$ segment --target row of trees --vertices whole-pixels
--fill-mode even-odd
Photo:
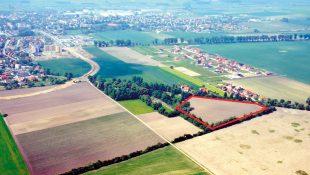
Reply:
[[[192,134],[185,134],[182,136],[176,138],[171,142],[173,143],[177,143],[190,139],[200,136],[201,136],[208,133],[209,132],[203,131],[199,131],[198,133]]]
[[[309,40],[310,38],[310,34],[281,34],[277,35],[259,35],[239,36],[224,36],[204,37],[199,37],[186,40],[182,38],[165,38],[162,44],[164,44],[168,45],[182,43],[185,41],[190,44],[209,44],[230,43],[234,43],[255,42],[271,42],[286,41],[305,40]]]
[[[139,46],[143,46],[147,45],[147,44],[138,42],[135,42],[131,40],[127,39],[128,40],[120,39],[116,39],[118,40],[102,41],[96,40],[94,41],[94,45],[98,47],[106,47],[113,46],[124,47]],[[155,41],[157,40],[154,40],[153,42],[154,46],[156,42]],[[149,46],[151,43],[148,44]]]
[[[305,110],[310,111],[310,96],[306,101],[306,105],[302,103],[294,102],[288,100],[280,99],[282,100],[272,99],[266,99],[259,102],[263,104],[266,106],[272,106],[288,108],[294,109]]]
[[[71,171],[61,174],[62,175],[76,175],[85,173],[91,171],[96,170],[103,167],[117,163],[133,158],[149,152],[165,147],[169,145],[169,143],[158,143],[158,144],[148,147],[144,150],[141,150],[133,152],[127,155],[119,156],[121,157],[116,157],[112,159],[103,161],[97,160],[99,161],[90,164],[86,166],[73,169]]]
[[[272,42],[287,41],[306,40],[310,40],[310,34],[280,34],[276,35],[260,35],[238,36],[225,36],[203,37],[198,37],[189,39],[179,38],[165,38],[163,41],[156,39],[151,43],[147,44],[149,45],[151,44],[154,45],[171,45],[178,44],[186,42],[189,44],[211,44],[230,43],[234,43],[255,42]],[[94,45],[98,47],[102,47],[117,46],[122,47],[126,46],[127,47],[139,45],[147,45],[145,44],[133,41],[128,39],[127,40],[123,39],[116,39],[118,40],[102,41],[94,41]]]

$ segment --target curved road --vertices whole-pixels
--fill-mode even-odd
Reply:
[[[83,53],[87,53],[86,51],[81,48],[66,48],[66,50],[76,57],[79,58],[84,61],[91,65],[91,70],[82,76],[74,79],[63,84],[52,87],[49,89],[47,89],[40,91],[29,93],[18,95],[14,95],[10,96],[0,97],[0,100],[9,100],[13,99],[29,97],[37,95],[44,94],[67,88],[76,83],[73,82],[80,81],[88,81],[87,77],[95,75],[100,69],[100,67],[96,62],[92,60],[90,56],[86,56],[86,54],[83,55]]]

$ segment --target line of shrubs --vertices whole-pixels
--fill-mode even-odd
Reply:
[[[200,136],[204,135],[205,134],[210,133],[207,131],[199,131],[198,133],[192,134],[185,134],[182,136],[176,138],[170,143],[177,143],[190,139]]]
[[[292,102],[288,100],[287,101],[283,99],[279,100],[275,99],[268,99],[260,101],[260,103],[261,103],[266,106],[273,106],[287,108],[293,109],[304,110],[310,111],[310,98],[308,98],[306,102],[308,104],[306,105],[305,105],[301,103],[296,102]]]
[[[144,150],[136,151],[131,153],[127,155],[119,156],[121,157],[116,157],[112,159],[103,161],[98,160],[98,161],[83,167],[75,168],[70,171],[66,172],[60,175],[76,175],[85,173],[91,171],[99,169],[103,167],[117,163],[128,160],[130,159],[141,155],[158,149],[165,147],[169,145],[170,144],[166,142],[164,143],[159,143],[155,145],[148,147]]]

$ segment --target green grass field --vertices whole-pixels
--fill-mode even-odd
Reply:
[[[200,87],[200,86],[205,85],[210,90],[218,93],[223,96],[224,92],[223,91],[215,87],[215,85],[221,82],[226,79],[226,78],[207,70],[200,66],[194,65],[190,60],[174,61],[173,61],[174,56],[172,56],[168,53],[164,53],[167,57],[160,58],[157,53],[158,51],[159,50],[153,47],[140,46],[132,48],[136,51],[141,53],[142,54],[147,55],[151,55],[153,59],[154,59],[170,67],[170,66],[179,67],[184,67],[200,74],[200,76],[194,77],[189,76],[180,72],[179,71],[168,68],[163,68],[163,69],[170,73],[188,81]]]
[[[101,175],[122,174],[126,175],[149,174],[176,174],[181,175],[185,174],[192,175],[202,175],[206,174],[200,167],[186,157],[181,153],[174,148],[169,146],[140,156],[127,161],[116,164],[102,168],[96,171],[86,173],[86,175]]]
[[[160,68],[160,67],[140,65],[141,64],[131,64],[124,62],[119,59],[108,54],[98,48],[94,47],[88,47],[84,49],[96,57],[93,59],[99,64],[101,68],[99,72],[98,71],[98,76],[105,78],[130,78],[133,76],[139,76],[143,78],[147,82],[155,82],[167,84],[171,85],[174,84],[186,84],[197,88],[197,85],[187,80],[180,78],[180,77],[170,73],[164,69]]]
[[[195,84],[200,87],[204,85],[205,87],[211,91],[215,92],[222,96],[224,95],[224,91],[221,90],[214,86],[210,84],[206,83],[200,79],[198,78],[189,76],[183,73],[173,69],[169,68],[162,68],[164,69],[172,74],[173,74],[180,77],[193,83],[194,84]]]
[[[281,75],[285,75],[289,78],[295,79],[295,80],[310,84],[310,71],[309,67],[310,63],[310,54],[309,50],[310,46],[310,42],[304,41],[306,42],[289,42],[255,43],[243,43],[227,44],[205,45],[201,46],[205,51],[212,53],[217,53],[224,56],[237,61],[274,72]]]
[[[62,58],[60,59],[55,59],[43,61],[39,61],[39,64],[43,66],[44,69],[50,69],[51,73],[62,76],[64,76],[65,73],[71,73],[75,76],[73,77],[79,77],[83,75],[88,72],[91,68],[91,66],[86,62],[79,59],[71,58]]]
[[[136,115],[138,115],[152,112],[155,110],[149,106],[148,106],[142,101],[138,99],[136,100],[130,100],[120,101],[119,103],[131,112]]]
[[[180,67],[184,67],[200,74],[199,79],[200,79],[209,83],[214,84],[215,84],[222,81],[222,80],[226,80],[227,78],[221,76],[200,66],[195,65],[192,60],[186,60],[174,61],[175,56],[167,52],[164,52],[165,57],[160,57],[158,53],[159,49],[152,46],[139,46],[131,48],[134,50],[141,53],[141,54],[148,55],[152,56],[153,59],[159,61],[164,64],[168,66]],[[165,47],[170,47],[168,46],[167,46]]]
[[[19,151],[17,146],[6,125],[2,116],[0,114],[0,151],[0,174],[7,175],[25,175],[29,174],[27,167],[24,161],[22,156]]]

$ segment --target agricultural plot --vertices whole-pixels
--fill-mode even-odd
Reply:
[[[17,175],[15,174],[22,175],[28,175],[29,173],[27,167],[21,154],[19,151],[17,146],[2,116],[0,114],[0,149],[1,147],[0,156],[0,170],[1,174],[10,175]]]
[[[226,101],[222,99],[212,99],[202,98],[194,97],[196,98],[192,98],[189,100],[191,107],[195,108],[190,112],[196,116],[202,118],[203,121],[209,123],[209,124],[218,122],[229,119],[231,117],[242,117],[243,115],[258,111],[262,109],[262,107],[256,104],[245,103],[234,101]]]
[[[9,115],[7,119],[11,129],[15,134],[19,134],[48,128],[71,123],[120,112],[124,110],[106,97],[101,95],[98,91],[94,90],[92,86],[87,83],[79,83],[65,89],[31,97],[15,99],[13,100],[3,100],[0,104],[0,110]]]
[[[129,64],[115,57],[104,52],[98,48],[93,47],[89,47],[84,49],[95,56],[94,60],[99,64],[101,68],[99,72],[98,71],[98,76],[105,78],[129,78],[133,76],[139,76],[143,78],[147,82],[155,82],[169,84],[186,84],[194,87],[198,86],[189,81],[181,78],[166,71],[167,70],[157,66],[148,66],[137,64]]]
[[[164,65],[157,61],[152,59],[150,56],[147,56],[140,53],[127,47],[106,47],[101,49],[103,50],[103,51],[127,63],[136,64],[146,65],[151,66],[160,66],[160,67],[164,66]]]
[[[264,97],[278,99],[282,99],[294,101],[302,103],[305,103],[307,98],[310,97],[310,85],[306,84],[286,78],[282,77],[259,77],[261,78],[241,79],[230,81],[230,82],[236,85],[239,85],[249,90],[257,93],[263,96]]]
[[[30,159],[30,163],[33,167],[35,174],[52,174],[61,172],[65,170],[70,170],[69,168],[84,166],[91,162],[94,162],[98,160],[107,160],[118,156],[125,155],[138,150],[142,150],[147,147],[163,141],[141,123],[131,116],[127,112],[123,112],[75,123],[60,126],[43,130],[17,135],[17,138],[23,146],[25,153]]]
[[[174,148],[169,146],[146,154],[124,162],[105,167],[96,171],[90,172],[85,175],[99,175],[122,174],[131,175],[142,174],[171,174],[178,175],[191,174],[204,175],[206,174],[203,170],[190,160],[181,153]]]
[[[197,133],[202,130],[199,128],[191,124],[183,119],[179,117],[177,117],[169,118],[162,115],[157,112],[152,112],[154,113],[143,114],[138,116],[139,118],[147,124],[158,133],[162,136],[171,141],[178,137],[182,136],[185,134],[193,134]]]
[[[120,104],[132,113],[136,115],[144,114],[146,113],[150,113],[154,111],[152,107],[146,105],[146,103],[138,99],[136,100],[131,100],[119,101]]]
[[[99,160],[105,160],[124,155],[138,150],[142,150],[148,147],[164,141],[113,101],[93,87],[88,83],[84,82],[76,84],[64,89],[40,95],[10,100],[2,100],[0,103],[1,112],[8,114],[7,120],[20,149],[32,174],[56,174],[68,171],[74,168],[80,167]]]
[[[224,91],[223,91],[215,86],[211,84],[207,83],[196,77],[192,77],[183,73],[170,68],[164,67],[166,68],[162,68],[164,69],[168,72],[169,72],[174,75],[179,76],[179,77],[191,82],[192,83],[199,87],[204,86],[209,90],[217,93],[222,96],[224,95]]]
[[[309,174],[310,170],[308,162],[310,157],[309,148],[310,141],[309,137],[310,127],[310,112],[304,111],[278,108],[278,110],[268,115],[250,120],[238,125],[236,125],[189,140],[177,144],[178,147],[212,171],[216,175],[236,174],[241,175],[259,175],[263,174],[284,175],[300,174],[301,171]]]
[[[201,48],[210,53],[216,53],[239,62],[251,65],[256,67],[265,69],[276,73],[280,75],[284,75],[291,79],[303,82],[309,84],[310,82],[310,71],[309,67],[310,63],[310,52],[308,51],[310,46],[310,42],[304,41],[298,42],[281,42],[259,43],[241,43],[227,44],[205,45],[201,46]]]
[[[53,59],[49,60],[39,61],[38,62],[45,70],[49,69],[52,74],[63,76],[66,74],[64,73],[72,73],[74,77],[79,77],[91,70],[91,66],[86,62],[79,59],[73,58],[62,58],[60,59]]]

